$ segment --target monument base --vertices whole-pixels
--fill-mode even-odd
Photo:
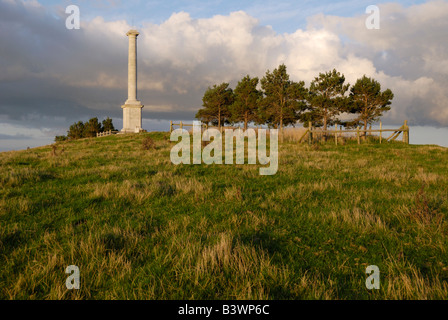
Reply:
[[[123,129],[120,131],[123,133],[138,133],[143,131],[142,126],[142,120],[141,111],[144,106],[139,102],[131,104],[125,104],[120,107],[123,109]]]

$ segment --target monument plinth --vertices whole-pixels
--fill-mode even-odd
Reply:
[[[135,30],[131,30],[126,33],[129,39],[129,46],[128,69],[128,98],[125,103],[125,104],[120,107],[123,109],[123,128],[121,131],[125,133],[134,132],[138,132],[142,131],[142,123],[141,110],[143,106],[139,100],[137,100],[137,37],[139,34],[139,32]]]

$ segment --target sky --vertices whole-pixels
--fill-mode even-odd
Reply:
[[[101,120],[108,116],[112,118],[117,130],[122,128],[122,105],[127,98],[127,31],[134,27],[138,29],[138,98],[145,106],[143,110],[143,128],[149,131],[168,131],[170,120],[193,121],[197,111],[202,105],[202,97],[206,89],[214,84],[229,82],[232,87],[245,75],[263,77],[267,70],[272,70],[284,63],[293,81],[303,80],[307,85],[320,73],[336,69],[345,75],[347,82],[353,84],[364,74],[379,81],[383,89],[390,88],[395,94],[390,111],[381,119],[386,127],[399,127],[407,119],[411,128],[411,143],[448,145],[448,1],[263,1],[198,1],[81,0],[77,1],[0,0],[0,151],[24,149],[53,143],[55,135],[64,135],[71,124],[97,117]],[[80,10],[80,30],[66,29],[66,8],[76,4]],[[370,4],[380,8],[380,30],[370,30],[364,25],[370,14],[365,11]]]

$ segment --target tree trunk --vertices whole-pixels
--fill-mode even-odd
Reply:
[[[219,107],[218,114],[218,126],[220,132],[221,130],[221,110]]]
[[[280,141],[283,142],[283,109],[281,109],[280,124]]]
[[[245,113],[244,124],[244,130],[247,131],[248,117],[248,112]]]
[[[280,131],[282,135],[283,133],[283,118],[280,118]]]
[[[323,136],[325,143],[327,140],[327,135],[326,130],[327,132],[327,116],[324,116],[323,123],[323,128],[324,132]]]
[[[368,99],[366,95],[364,98],[365,110],[366,114],[366,118],[362,119],[364,120],[364,129],[365,131],[363,135],[364,137],[365,140],[367,136],[367,131],[368,123],[367,116],[368,112],[367,114],[368,106]]]

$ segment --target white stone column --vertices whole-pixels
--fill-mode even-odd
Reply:
[[[128,98],[125,103],[125,104],[120,107],[123,109],[123,127],[122,132],[138,132],[142,130],[142,123],[141,110],[143,106],[139,100],[137,100],[137,37],[140,33],[136,30],[131,30],[126,33],[129,39],[128,62]]]
[[[139,34],[139,32],[135,30],[130,30],[126,35],[128,36],[129,40],[128,68],[128,99],[126,103],[133,104],[137,101],[137,42],[137,37]]]

